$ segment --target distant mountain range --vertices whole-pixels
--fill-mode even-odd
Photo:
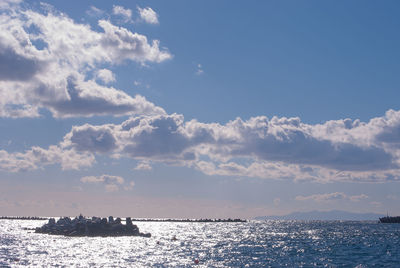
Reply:
[[[286,215],[278,216],[260,216],[254,218],[257,220],[379,220],[380,217],[386,216],[382,214],[370,213],[356,213],[338,210],[332,210],[330,211],[320,211],[298,212],[294,212]]]

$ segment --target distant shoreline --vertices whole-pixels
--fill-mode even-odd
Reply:
[[[230,219],[132,219],[132,221],[143,222],[217,222],[215,223],[222,222],[247,222],[247,220],[241,219],[232,219],[228,218]]]
[[[247,220],[243,219],[229,219],[231,218],[225,219],[173,219],[151,218],[133,218],[132,221],[139,222],[197,222],[204,223],[211,222],[209,223],[230,222],[247,222]],[[0,216],[0,220],[48,220],[50,217],[25,216],[24,216]]]
[[[40,217],[32,216],[34,217],[28,216],[0,216],[0,220],[6,219],[7,220],[47,220],[50,218],[48,217]]]

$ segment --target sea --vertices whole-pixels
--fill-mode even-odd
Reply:
[[[375,221],[251,221],[239,223],[155,222],[134,222],[142,232],[151,232],[151,238],[139,237],[68,237],[34,233],[31,229],[42,225],[48,221],[32,220],[0,220],[0,267],[358,267],[400,267],[400,224],[382,224]]]

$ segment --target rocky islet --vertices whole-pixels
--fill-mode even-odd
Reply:
[[[35,232],[55,235],[74,236],[93,236],[91,237],[100,236],[104,237],[111,236],[134,236],[151,237],[151,233],[141,233],[136,225],[132,224],[132,221],[130,217],[126,217],[126,224],[123,224],[121,218],[114,219],[111,215],[108,219],[106,218],[92,217],[91,219],[83,217],[81,214],[80,216],[73,219],[66,217],[59,218],[57,221],[53,218],[49,219],[48,223],[36,228]]]

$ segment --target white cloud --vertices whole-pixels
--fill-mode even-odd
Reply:
[[[9,153],[3,150],[0,150],[0,170],[11,172],[15,172],[38,169],[53,164],[60,164],[63,170],[72,169],[79,169],[91,166],[95,161],[93,154],[87,152],[79,153],[71,149],[63,149],[58,146],[50,146],[47,150],[39,147],[33,147],[23,153],[16,152],[14,153]]]
[[[132,180],[128,185],[123,188],[127,191],[128,191],[133,189],[135,184]]]
[[[139,95],[132,97],[124,92],[111,87],[100,86],[95,82],[91,80],[87,81],[79,81],[69,80],[67,87],[68,99],[54,100],[52,102],[47,100],[45,103],[54,116],[59,117],[106,115],[111,114],[115,116],[129,114],[163,114],[165,113],[163,109],[154,105],[153,103],[149,102],[143,97]]]
[[[98,126],[92,126],[88,124],[73,127],[60,145],[60,150],[92,154],[96,153],[127,156],[143,161],[148,164],[152,161],[159,161],[169,164],[177,164],[190,166],[210,175],[240,176],[283,179],[326,181],[370,181],[399,180],[399,169],[395,167],[399,156],[392,148],[387,152],[386,144],[363,146],[346,142],[336,143],[331,141],[327,134],[324,139],[315,138],[312,134],[314,126],[302,124],[298,119],[274,118],[270,120],[264,117],[251,118],[247,122],[237,119],[224,125],[216,124],[206,124],[195,121],[184,122],[182,115],[172,115],[132,117],[119,125],[110,124]],[[138,169],[148,166],[139,164]],[[383,136],[377,132],[378,137]]]
[[[90,6],[90,7],[86,12],[87,15],[91,17],[95,17],[97,18],[103,16],[105,12],[102,10],[94,6]]]
[[[322,182],[343,181],[376,182],[400,179],[400,111],[388,110],[384,116],[371,119],[368,123],[347,119],[330,121],[314,125],[304,123],[298,118],[257,116],[246,120],[238,118],[225,124],[203,123],[193,120],[185,122],[182,115],[175,114],[169,115],[162,109],[140,96],[133,97],[118,89],[98,84],[96,78],[108,83],[114,80],[110,67],[128,60],[141,64],[162,62],[173,57],[169,52],[160,48],[158,39],[149,43],[146,36],[135,33],[104,20],[97,22],[103,31],[95,31],[88,25],[78,23],[48,6],[42,12],[25,9],[8,1],[2,8],[11,10],[0,15],[0,116],[11,117],[29,117],[39,116],[39,109],[46,108],[56,117],[107,115],[131,115],[129,119],[120,124],[74,126],[61,143],[45,149],[35,147],[23,153],[9,153],[3,150],[0,155],[0,168],[9,171],[40,168],[46,165],[59,164],[65,169],[89,166],[93,163],[95,154],[104,154],[112,156],[129,157],[150,165],[155,161],[173,165],[183,165],[194,168],[210,175],[257,177],[267,179],[313,180]]]
[[[81,178],[81,182],[86,183],[97,183],[116,184],[122,184],[124,183],[124,179],[122,177],[118,176],[107,175],[105,174],[106,175],[96,176],[86,176]]]
[[[198,75],[202,75],[204,72],[203,68],[201,64],[197,64],[197,69],[195,74]]]
[[[99,183],[104,182],[103,178],[94,176],[86,176],[81,178],[81,182],[86,183]]]
[[[105,20],[100,20],[99,25],[104,31],[95,31],[88,25],[77,23],[64,14],[59,13],[50,6],[44,4],[44,11],[35,11],[16,6],[2,5],[0,11],[11,11],[2,13],[0,17],[0,117],[34,117],[39,116],[39,108],[47,108],[57,117],[106,115],[146,114],[150,109],[152,114],[164,111],[140,96],[132,97],[120,90],[110,87],[101,86],[88,78],[93,73],[101,80],[106,83],[113,81],[114,77],[104,70],[104,66],[119,64],[127,60],[145,64],[151,62],[157,63],[167,60],[172,57],[168,51],[159,49],[159,40],[148,41],[146,36],[131,32],[125,28],[116,26]],[[141,110],[144,106],[146,111]]]
[[[363,199],[365,199],[370,198],[368,196],[364,194],[360,194],[360,195],[349,196],[348,198],[350,198],[348,199],[354,202],[358,202],[362,200]]]
[[[1,0],[0,3],[0,8],[10,8],[10,6],[18,4],[22,2],[22,0]]]
[[[152,44],[149,44],[146,36],[131,32],[125,28],[116,26],[110,23],[109,21],[101,20],[98,25],[103,28],[104,32],[101,39],[101,44],[104,49],[108,49],[107,56],[112,58],[115,61],[120,62],[126,59],[141,62],[149,61],[158,63],[169,59],[172,57],[170,53],[166,51],[161,51],[159,48],[159,40],[153,40]]]
[[[316,194],[308,196],[296,196],[295,200],[301,201],[312,200],[316,202],[326,202],[338,200],[349,200],[353,202],[358,202],[363,199],[367,199],[369,197],[368,196],[364,194],[349,196],[342,192],[334,192],[336,193]]]
[[[111,151],[117,147],[115,138],[113,134],[113,125],[106,125],[97,127],[87,124],[77,127],[73,127],[71,133],[67,134],[66,138],[70,143],[66,145],[70,144],[79,151],[101,152],[102,153]]]
[[[107,69],[101,69],[97,71],[96,78],[101,80],[102,81],[106,84],[108,84],[116,81],[115,74],[111,71]]]
[[[107,175],[105,174],[106,175],[96,176],[86,176],[81,178],[81,182],[84,183],[104,184],[104,187],[107,192],[114,192],[119,191],[121,185],[125,184],[124,183],[124,179],[122,177],[118,176]],[[132,183],[132,181],[129,185],[124,187],[124,188],[134,186],[130,184]]]
[[[133,12],[129,9],[122,7],[123,6],[114,5],[112,11],[114,15],[116,15],[120,16],[123,20],[124,22],[128,22],[131,21],[132,13]]]
[[[308,196],[296,196],[296,198],[295,199],[299,201],[312,200],[318,202],[323,202],[335,200],[341,200],[346,198],[346,196],[344,193],[340,192],[334,192],[336,193],[320,194],[316,194]]]
[[[152,170],[152,168],[148,161],[141,161],[141,163],[140,161],[134,169],[137,170]]]
[[[399,159],[400,154],[396,144],[396,124],[400,126],[399,112],[389,111],[384,117],[372,119],[368,124],[356,121],[350,123],[346,120],[329,121],[324,124],[312,125],[302,123],[299,118],[281,118],[275,117],[271,119],[261,116],[244,121],[238,118],[223,125],[215,123],[207,124],[193,120],[185,122],[183,116],[179,114],[132,117],[120,124],[111,124],[96,126],[87,125],[73,127],[72,131],[64,137],[63,148],[73,148],[79,152],[97,153],[131,157],[149,164],[153,161],[161,162],[172,165],[186,165],[209,175],[257,177],[268,179],[312,180],[321,182],[340,181],[374,182],[400,179]],[[146,167],[140,164],[138,168]]]
[[[151,8],[149,7],[143,8],[137,7],[140,17],[141,20],[147,23],[152,24],[159,24],[158,18],[158,14]]]

